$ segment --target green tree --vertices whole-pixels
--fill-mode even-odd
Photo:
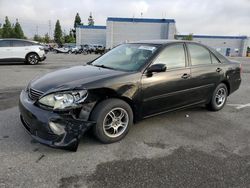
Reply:
[[[2,24],[0,22],[0,38],[2,38]]]
[[[49,43],[50,42],[50,38],[47,32],[44,37],[44,41],[45,43]]]
[[[5,18],[5,23],[3,24],[2,33],[2,38],[9,38],[13,37],[13,29],[9,20],[7,16]]]
[[[24,39],[25,37],[21,26],[19,22],[18,23],[18,19],[17,18],[13,31],[13,37],[18,38]]]
[[[182,40],[191,40],[189,41],[193,40],[193,34],[191,32],[189,35],[182,37]]]
[[[94,26],[94,20],[92,16],[92,13],[90,13],[90,15],[88,19],[88,25],[90,26]]]
[[[36,34],[35,34],[33,38],[34,41],[40,42],[44,42],[42,37]]]
[[[59,20],[57,20],[56,23],[54,33],[54,39],[57,44],[62,45],[63,41],[63,38],[61,26]]]
[[[72,30],[70,30],[69,35],[65,35],[64,38],[65,43],[75,43],[76,41]]]
[[[81,19],[79,15],[79,13],[77,13],[75,17],[74,26],[75,29],[78,25],[81,25]]]

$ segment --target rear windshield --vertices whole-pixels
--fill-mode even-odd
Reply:
[[[219,59],[221,63],[227,63],[229,60],[224,56],[220,53],[214,49],[210,47],[209,46],[210,51]]]

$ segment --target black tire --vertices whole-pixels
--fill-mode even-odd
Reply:
[[[26,58],[26,63],[31,65],[35,65],[39,63],[39,56],[35,53],[31,53],[27,55]]]
[[[93,127],[93,131],[95,135],[101,142],[106,144],[116,142],[120,140],[125,137],[129,130],[129,129],[133,123],[133,113],[131,107],[124,101],[119,99],[111,98],[113,99],[108,99],[101,102],[95,107],[91,114],[90,120],[97,122],[95,123],[97,124]],[[104,121],[108,119],[107,117],[108,117],[109,112],[116,109],[120,110],[121,109],[125,110],[124,112],[128,113],[122,117],[128,117],[127,121],[127,125],[126,128],[121,127],[120,134],[115,137],[112,137],[107,134],[109,134],[108,132],[109,130],[113,132],[116,129],[112,128],[105,130]],[[118,125],[118,131],[120,127]]]
[[[213,93],[211,100],[206,106],[209,110],[214,111],[218,111],[222,109],[226,103],[228,94],[228,90],[226,85],[224,83],[220,83],[216,88]],[[217,96],[219,91],[220,94],[220,91],[224,91],[224,100],[222,101],[219,101],[222,103],[219,103],[218,97]]]

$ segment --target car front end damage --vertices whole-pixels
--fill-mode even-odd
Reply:
[[[89,115],[95,103],[88,103],[80,104],[72,109],[70,108],[66,110],[54,110],[38,104],[38,100],[33,100],[29,95],[29,88],[21,92],[19,103],[20,115],[22,123],[24,127],[33,138],[40,143],[51,147],[64,149],[74,151],[76,151],[81,137],[89,128],[96,123],[88,120]]]

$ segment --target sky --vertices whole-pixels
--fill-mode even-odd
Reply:
[[[55,22],[59,19],[63,30],[67,33],[73,26],[74,22],[74,18],[77,12],[79,13],[83,23],[87,25],[87,20],[91,11],[96,25],[106,25],[106,21],[107,17],[116,17],[161,18],[175,19],[178,34],[187,34],[191,33],[195,34],[216,35],[246,35],[250,36],[250,0],[172,0],[101,0],[15,0],[0,0],[0,23],[3,24],[5,16],[9,17],[10,21],[14,23],[17,18],[21,24],[26,36],[32,37],[37,33],[40,35],[47,33],[53,34]],[[51,31],[49,28],[49,23],[51,23]]]

